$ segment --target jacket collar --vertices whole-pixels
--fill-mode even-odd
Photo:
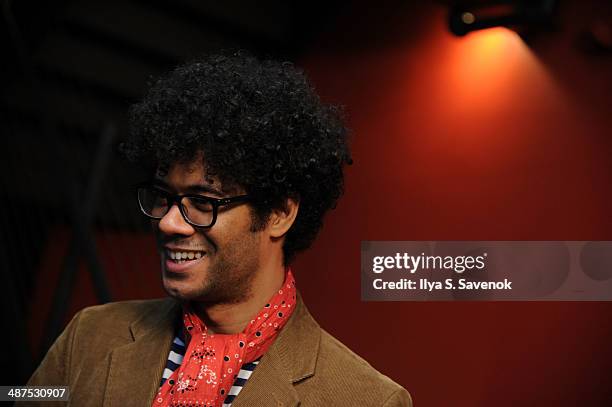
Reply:
[[[181,313],[180,303],[170,298],[160,301],[159,307],[151,307],[150,311],[129,326],[133,341],[114,349],[111,354],[104,407],[123,405],[150,407],[153,399],[158,390],[161,378],[175,333],[175,324]],[[292,385],[314,375],[320,342],[321,330],[305,306],[298,291],[295,310],[286,325],[263,357],[237,398],[232,404],[233,407],[259,405],[266,401],[274,400],[278,406],[295,406],[299,404],[299,396]]]
[[[279,334],[275,342],[271,348],[273,354],[277,354],[280,362],[285,369],[288,377],[292,383],[296,383],[313,375],[314,375],[321,337],[321,331],[319,326],[311,315],[303,302],[299,292],[297,296],[296,308],[285,328]]]
[[[297,406],[300,401],[297,393],[293,385],[298,382],[314,375],[319,349],[321,333],[319,326],[311,316],[298,293],[296,307],[287,324],[279,334],[274,343],[268,350],[240,393],[232,404],[232,407],[239,407],[257,405],[269,405],[271,401],[275,401],[277,406]]]

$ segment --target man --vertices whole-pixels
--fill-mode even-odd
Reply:
[[[184,65],[154,84],[142,101],[131,109],[131,138],[121,147],[126,156],[153,176],[138,188],[140,210],[151,219],[157,238],[163,286],[170,297],[160,300],[114,303],[88,308],[75,316],[32,377],[28,385],[70,385],[72,405],[80,406],[324,406],[410,406],[410,396],[402,387],[381,374],[318,326],[300,299],[290,265],[296,253],[309,247],[320,228],[324,213],[334,206],[343,189],[343,166],[351,161],[347,143],[347,132],[336,109],[322,103],[302,73],[288,63],[261,61],[244,53],[225,56],[213,56]]]

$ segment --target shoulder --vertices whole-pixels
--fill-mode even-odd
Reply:
[[[170,299],[118,302],[88,307],[78,312],[52,346],[28,383],[29,385],[74,384],[78,379],[82,383],[91,380],[103,380],[95,375],[105,374],[104,366],[108,366],[110,353],[117,347],[133,342],[136,333],[139,328],[143,332],[151,331],[151,327],[164,326],[163,321],[172,321],[169,312],[175,309],[174,300]],[[89,366],[96,366],[96,369],[90,369]]]
[[[322,366],[332,370],[342,370],[345,375],[360,377],[366,377],[375,381],[383,385],[398,386],[389,378],[379,372],[366,361],[333,336],[323,329],[321,329],[320,356],[318,360],[322,362]]]
[[[321,338],[319,352],[319,357],[317,361],[317,372],[322,379],[329,382],[335,382],[334,389],[336,399],[345,399],[360,405],[395,406],[408,406],[412,404],[408,392],[401,386],[388,377],[377,370],[366,361],[326,331],[321,328]]]
[[[295,388],[305,405],[363,406],[408,407],[412,405],[410,396],[404,388],[380,372],[338,340],[318,325],[299,297],[293,320],[288,321],[287,332],[282,335],[278,348],[280,355],[291,355],[290,362],[285,363],[292,375]]]
[[[84,343],[111,341],[109,342],[131,340],[136,331],[142,327],[146,330],[164,320],[169,318],[177,303],[172,298],[163,298],[161,299],[124,301],[108,303],[85,308],[75,315],[69,327],[73,330],[77,341],[81,338],[88,338]],[[97,333],[92,338],[92,333]],[[108,342],[106,346],[113,344]]]
[[[161,299],[143,300],[138,300],[114,302],[92,306],[85,308],[78,313],[79,323],[81,324],[86,322],[93,323],[108,323],[119,324],[124,323],[129,324],[150,315],[159,313],[173,306],[173,300],[169,298],[159,298]]]

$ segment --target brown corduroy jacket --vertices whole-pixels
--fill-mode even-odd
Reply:
[[[70,405],[75,407],[88,406],[150,407],[158,389],[174,335],[175,320],[180,314],[180,306],[174,299],[120,302],[86,308],[76,315],[49,351],[41,364],[30,379],[27,385],[67,385],[70,389]],[[233,402],[232,407],[255,406],[412,406],[408,391],[381,374],[337,340],[320,328],[299,297],[295,311],[273,344],[265,354],[242,390]],[[44,406],[51,406],[55,403],[45,402]],[[54,405],[67,405],[63,402]]]

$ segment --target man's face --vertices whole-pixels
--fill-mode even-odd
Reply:
[[[214,304],[240,302],[249,298],[251,293],[251,283],[259,269],[261,248],[262,232],[251,232],[252,217],[248,204],[238,203],[227,206],[220,206],[216,222],[211,228],[206,229],[194,227],[187,223],[175,204],[161,220],[153,222],[161,261],[163,287],[169,295],[180,300],[196,300]],[[171,167],[165,176],[156,178],[159,186],[173,193],[195,193],[216,198],[227,197],[221,190],[220,183],[214,178],[212,183],[208,182],[201,159],[189,164],[177,164]],[[232,195],[241,195],[244,191],[235,191]]]

